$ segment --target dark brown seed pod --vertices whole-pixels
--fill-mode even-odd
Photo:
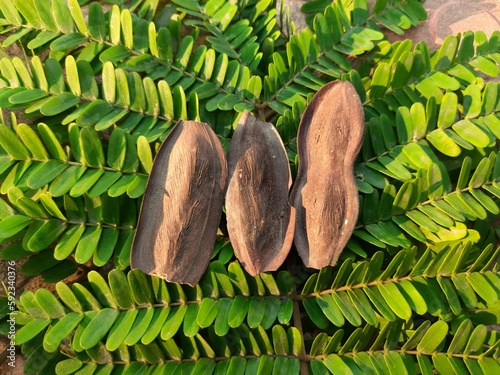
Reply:
[[[288,254],[293,241],[295,214],[288,201],[288,195],[292,180],[286,151],[277,131],[272,124],[259,121],[253,116],[245,111],[240,120],[232,138],[227,156],[228,166],[228,186],[226,194],[226,212],[228,233],[236,256],[252,277],[261,272],[275,270],[280,267]]]
[[[326,85],[316,94],[306,109],[301,120],[298,132],[297,143],[299,158],[299,167],[296,180],[292,189],[290,200],[296,211],[296,225],[294,242],[300,256],[307,267],[319,269],[329,265],[334,265],[350,237],[357,221],[359,203],[358,193],[353,174],[353,164],[362,144],[364,129],[364,116],[361,101],[352,84],[348,82],[337,81]]]
[[[214,245],[221,215],[227,178],[227,165],[223,149],[217,137],[208,124],[191,121],[179,121],[161,146],[155,158],[143,201],[131,253],[131,267],[139,269],[146,273],[159,276],[169,281],[193,285],[198,282],[206,270]]]

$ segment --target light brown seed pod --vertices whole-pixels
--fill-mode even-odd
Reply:
[[[286,151],[277,131],[272,124],[259,121],[253,116],[245,111],[240,120],[232,138],[227,156],[228,166],[228,186],[226,194],[226,215],[228,232],[235,254],[249,274],[253,276],[261,272],[275,270],[280,267],[288,254],[293,241],[294,221],[294,211],[287,200],[292,180]]]
[[[329,265],[334,265],[350,237],[357,221],[359,203],[357,189],[353,173],[353,164],[362,144],[364,129],[364,116],[361,101],[352,84],[348,82],[337,81],[328,84],[319,90],[307,107],[300,122],[297,140],[299,159],[299,167],[296,180],[292,189],[290,200],[296,211],[296,225],[294,242],[300,256],[307,267],[319,269]]]
[[[193,285],[197,283],[205,272],[213,250],[221,215],[227,178],[227,165],[223,149],[217,137],[208,124],[191,121],[179,121],[161,146],[155,158],[144,197],[131,252],[131,267],[139,269],[146,273],[159,276],[169,281]]]

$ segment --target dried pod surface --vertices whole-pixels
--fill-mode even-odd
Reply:
[[[294,211],[288,201],[291,178],[290,168],[286,152],[278,133],[272,124],[259,121],[246,111],[240,121],[231,141],[227,156],[228,166],[228,186],[226,194],[226,212],[228,232],[236,255],[250,275],[254,276],[261,272],[275,270],[282,264],[289,252],[293,241],[294,221]]]
[[[300,256],[307,267],[319,269],[329,265],[334,265],[350,237],[355,226],[358,214],[358,194],[353,173],[353,165],[362,143],[364,128],[364,115],[360,99],[351,83],[338,81],[325,85],[314,97],[304,112],[298,131],[297,143],[299,158],[299,168],[290,199],[292,205],[296,210],[296,225],[294,242]]]
[[[159,276],[173,282],[185,283],[193,285],[198,282],[206,270],[214,245],[221,215],[227,178],[227,165],[223,149],[217,137],[208,124],[191,121],[180,121],[175,127],[161,146],[155,158],[144,197],[131,254],[131,268],[138,268],[146,273]]]

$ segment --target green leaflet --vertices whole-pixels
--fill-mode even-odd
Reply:
[[[14,6],[14,3],[10,0],[9,0],[5,2],[0,7],[2,10],[3,15],[4,14],[5,18],[13,23],[17,24],[21,24],[22,22],[19,14],[17,10]]]
[[[93,129],[89,127],[84,127],[80,132],[80,146],[83,152],[85,159],[86,163],[90,166],[95,167],[99,167],[104,166],[105,162],[104,153],[101,142],[97,133]]]
[[[97,99],[87,106],[79,115],[77,119],[77,124],[81,127],[91,126],[95,125],[99,122],[106,118],[109,114],[115,114],[115,109],[112,105],[105,101],[101,99]]]
[[[71,358],[72,359],[67,359],[62,361],[58,363],[56,367],[56,371],[59,373],[68,373],[76,371],[80,369],[83,365],[83,364],[80,360]]]
[[[32,219],[28,217],[20,215],[14,215],[6,218],[0,222],[0,238],[6,239],[14,235],[31,223]]]
[[[219,313],[216,318],[215,323],[215,333],[220,336],[224,335],[228,332],[230,328],[228,322],[228,317],[229,311],[231,307],[231,300],[227,298],[222,298],[220,301]]]
[[[110,289],[107,284],[105,280],[100,274],[95,271],[91,271],[88,275],[88,278],[92,288],[94,291],[102,306],[110,307],[116,309],[117,309],[117,304],[113,297]]]
[[[398,286],[400,286],[400,290],[412,309],[419,314],[425,314],[428,310],[427,303],[424,298],[419,292],[415,286],[410,281],[404,280]]]
[[[53,132],[46,124],[40,123],[38,126],[38,130],[50,155],[54,158],[60,160],[67,160],[68,156],[67,155],[56,136]]]
[[[270,329],[275,323],[281,310],[282,302],[278,299],[272,298],[264,299],[264,316],[261,322],[260,321],[260,326],[264,329]]]
[[[411,314],[411,309],[410,307],[395,285],[391,283],[386,284],[381,284],[378,289],[383,297],[387,303],[399,317],[406,320],[410,318]]]
[[[218,301],[207,298],[202,300],[197,316],[197,322],[200,327],[203,328],[209,327],[213,322],[217,316],[219,311],[220,306],[220,302]]]
[[[72,197],[77,197],[82,195],[86,192],[88,192],[104,173],[104,170],[100,169],[87,169],[84,173],[72,187],[69,193]]]
[[[128,285],[127,279],[123,272],[115,269],[110,272],[108,276],[109,284],[112,293],[117,303],[120,308],[130,308],[133,304],[132,296],[129,284]]]
[[[50,48],[55,51],[63,51],[74,48],[87,41],[87,38],[77,33],[73,33],[71,34],[67,34],[62,36],[55,40],[50,44]]]
[[[84,317],[84,314],[79,314],[75,312],[71,312],[66,315],[54,325],[51,329],[44,337],[44,342],[54,347],[58,347],[63,340],[75,329]]]
[[[118,316],[118,311],[108,308],[104,308],[94,317],[85,329],[82,334],[80,338],[80,343],[81,347],[89,349],[95,346],[100,339],[102,339],[111,327]]]
[[[67,4],[71,15],[78,29],[82,34],[87,35],[88,33],[88,29],[86,24],[82,13],[78,4],[76,0],[68,0]]]
[[[198,314],[199,308],[198,304],[192,304],[187,306],[187,310],[183,318],[182,331],[187,337],[191,337],[195,336],[198,332],[200,328],[196,320]]]
[[[41,113],[46,116],[54,116],[63,112],[71,108],[80,103],[80,99],[71,93],[65,92],[53,97],[42,105],[40,109]]]
[[[0,143],[2,146],[13,159],[18,160],[25,160],[30,158],[30,154],[28,150],[24,145],[14,134],[6,125],[0,124]]]
[[[445,337],[448,332],[448,326],[445,322],[439,321],[441,322],[437,322],[430,327],[425,334],[416,349],[425,353],[431,353],[437,349],[441,344]]]
[[[468,282],[479,296],[481,296],[486,302],[490,303],[495,303],[498,297],[497,293],[484,277],[478,273],[473,273],[467,276],[467,280]]]
[[[39,289],[35,294],[35,298],[38,304],[45,313],[52,319],[56,319],[62,317],[66,312],[64,308],[54,295],[50,292],[44,289]]]
[[[36,189],[41,187],[50,182],[65,170],[68,166],[68,165],[55,160],[49,160],[38,165],[29,176],[27,183],[32,189]]]
[[[250,300],[244,297],[240,296],[236,296],[230,308],[228,316],[228,320],[229,326],[234,328],[240,326],[248,313],[248,310],[250,306]]]
[[[361,317],[360,315],[350,300],[346,292],[339,292],[331,295],[335,303],[346,318],[352,325],[357,326],[361,325]]]
[[[65,305],[75,312],[82,312],[82,308],[81,304],[76,297],[69,287],[65,284],[61,282],[60,282],[56,284],[56,290],[58,294],[60,299],[64,302]]]
[[[71,33],[74,28],[71,15],[67,5],[64,1],[58,0],[52,1],[52,7],[55,20],[58,27],[62,32],[67,33]]]
[[[142,344],[148,344],[155,340],[157,336],[159,336],[162,329],[169,314],[171,310],[168,306],[156,309],[155,314],[148,328],[148,330],[141,339]]]
[[[66,231],[57,244],[54,253],[54,258],[61,260],[67,258],[73,251],[76,247],[78,242],[83,234],[85,230],[85,226],[81,225],[77,226],[76,225],[71,227],[68,231]]]
[[[131,288],[132,294],[136,304],[152,304],[154,300],[153,299],[153,292],[150,279],[143,272],[138,269],[134,269],[128,273],[127,278]]]
[[[316,301],[311,299],[306,299],[304,300],[303,301],[303,305],[309,316],[313,322],[317,327],[321,329],[326,329],[324,328],[328,327],[329,323]]]
[[[16,342],[22,344],[26,342],[41,332],[51,323],[51,319],[36,319],[29,322],[18,331],[16,333]]]
[[[49,190],[50,194],[55,197],[61,196],[69,192],[76,184],[80,179],[85,172],[87,167],[81,166],[70,166],[57,176],[51,184]]]
[[[116,246],[117,246],[120,233],[117,229],[109,228],[105,228],[102,233],[96,250],[93,256],[93,263],[98,266],[103,266],[109,261],[112,256]]]
[[[463,120],[458,122],[453,125],[453,130],[461,137],[475,146],[482,148],[487,147],[490,143],[490,139],[486,133],[482,129],[478,127],[472,122],[468,120]]]
[[[33,25],[35,27],[40,27],[41,25],[41,21],[39,17],[40,17],[36,9],[32,0],[29,0],[25,2],[18,1],[14,1],[14,3],[18,9],[26,19],[27,20],[29,24]]]
[[[179,329],[182,324],[184,317],[187,313],[188,307],[187,305],[181,305],[181,306],[173,308],[170,313],[165,322],[161,331],[161,337],[163,340],[167,340],[175,335]]]
[[[106,342],[106,349],[112,351],[117,350],[124,341],[131,329],[138,314],[138,309],[132,309],[124,312],[121,312],[119,317],[114,323],[109,332]]]
[[[344,325],[345,320],[343,315],[336,303],[331,295],[325,295],[317,298],[316,302],[320,307],[327,318],[335,325],[340,327]]]
[[[75,253],[75,259],[77,262],[82,264],[85,263],[92,258],[93,255],[97,248],[100,237],[102,233],[102,227],[87,227],[81,237],[76,248]]]
[[[17,133],[24,144],[31,152],[34,158],[40,160],[44,160],[48,159],[48,155],[43,145],[40,140],[37,136],[35,132],[27,125],[23,124],[19,124],[16,129]]]

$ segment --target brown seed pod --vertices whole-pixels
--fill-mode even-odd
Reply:
[[[272,124],[259,121],[253,116],[245,111],[240,120],[232,138],[227,156],[228,166],[228,186],[226,194],[226,213],[229,236],[236,255],[250,275],[254,276],[260,272],[276,270],[284,261],[292,245],[295,218],[294,211],[287,200],[292,180],[286,151],[277,131]]]
[[[131,253],[131,267],[139,269],[146,273],[159,276],[169,281],[193,285],[198,282],[206,270],[214,245],[221,215],[227,177],[227,165],[222,147],[217,137],[208,124],[191,121],[179,121],[161,146],[155,158],[143,201]]]
[[[362,144],[364,128],[364,116],[361,101],[352,84],[348,82],[337,81],[328,84],[318,91],[306,109],[301,120],[298,132],[297,143],[299,158],[299,167],[296,180],[292,189],[290,200],[296,211],[296,225],[294,242],[300,256],[307,267],[318,269],[335,264],[351,235],[357,220],[359,203],[358,193],[353,174],[353,164]]]

